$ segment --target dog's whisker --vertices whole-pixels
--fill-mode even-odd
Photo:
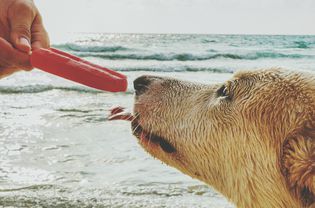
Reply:
[[[136,133],[136,132],[140,126],[141,125],[137,125],[133,130],[132,133]]]
[[[149,133],[148,145],[152,144],[151,143],[152,136],[152,132]]]
[[[132,116],[132,118],[131,122],[133,122],[137,120],[139,116],[138,115],[136,116]]]

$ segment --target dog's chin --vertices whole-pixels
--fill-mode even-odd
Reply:
[[[165,138],[156,134],[152,133],[153,132],[145,129],[140,125],[138,116],[135,116],[130,113],[126,112],[125,112],[124,108],[118,107],[111,109],[111,113],[108,119],[111,120],[122,120],[131,121],[132,130],[133,134],[137,137],[141,145],[150,153],[156,156],[161,151],[162,151],[167,154],[171,154],[176,153],[176,150],[174,146]]]
[[[176,153],[176,150],[174,146],[165,138],[157,135],[149,131],[144,129],[139,123],[137,120],[133,120],[131,124],[132,128],[133,135],[137,137],[139,141],[140,144],[148,151],[152,153],[161,150],[167,154],[171,154]]]

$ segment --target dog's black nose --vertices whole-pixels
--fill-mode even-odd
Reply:
[[[135,88],[136,95],[140,95],[144,93],[148,88],[148,87],[150,84],[152,80],[149,76],[142,76],[138,78],[134,81],[134,90]]]

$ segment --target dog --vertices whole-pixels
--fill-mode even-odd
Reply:
[[[121,117],[119,119],[130,120],[133,132],[144,149],[154,157],[190,176],[206,183],[213,187],[238,207],[243,208],[315,208],[315,75],[304,72],[295,72],[282,69],[267,69],[252,71],[241,71],[236,73],[233,78],[224,83],[212,85],[204,85],[168,78],[149,76],[141,76],[134,81],[135,95],[134,114],[129,116]]]

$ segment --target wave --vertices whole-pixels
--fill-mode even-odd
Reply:
[[[55,186],[50,184],[43,184],[39,185],[34,185],[23,187],[18,188],[4,189],[0,189],[0,192],[13,192],[27,190],[35,190],[35,191],[39,190],[43,190],[55,188]]]
[[[314,57],[310,55],[296,54],[288,54],[273,52],[255,52],[257,53],[247,55],[247,57],[245,56],[244,58],[246,59],[248,56],[248,59],[253,60],[264,58],[270,58],[274,59],[283,58],[295,59],[308,58],[312,58]]]
[[[159,53],[153,54],[137,54],[133,53],[129,54],[116,54],[118,53],[110,54],[88,53],[77,53],[76,55],[83,57],[92,57],[110,60],[145,60],[168,61],[202,61],[216,59],[223,59],[246,60],[269,59],[276,59],[283,58],[294,59],[311,58],[315,57],[310,55],[296,54],[288,54],[273,52],[252,52],[254,53],[244,54],[223,53],[209,54],[194,54],[186,53],[176,54],[172,53],[168,54]]]
[[[215,40],[204,39],[200,41],[202,42],[200,43],[217,43],[217,41]]]
[[[86,93],[90,93],[94,94],[103,93],[103,91],[95,90],[91,88],[84,87],[78,86],[69,87],[63,86],[43,85],[29,85],[25,86],[0,86],[0,94],[25,94],[42,93],[54,90],[58,90],[71,92]]]
[[[187,53],[177,54],[161,54],[163,53],[155,54],[146,54],[148,55],[142,54],[91,54],[80,53],[82,54],[76,54],[82,57],[93,57],[112,60],[146,60],[167,61],[200,61],[213,59],[220,58],[241,59],[242,59],[242,57],[238,55],[234,54],[225,54],[205,55],[196,55]]]
[[[306,49],[310,48],[310,43],[308,43],[304,41],[295,41],[294,44],[293,48]]]
[[[98,53],[107,52],[111,52],[124,51],[129,50],[129,49],[122,46],[100,46],[94,45],[96,46],[88,45],[80,45],[72,43],[65,43],[67,44],[53,45],[53,47],[54,47],[65,50],[77,52],[93,52]]]
[[[231,52],[219,52],[213,49],[206,50],[202,53],[181,53],[173,52],[167,53],[163,52],[159,53],[153,53],[145,50],[139,49],[140,50],[125,47],[121,45],[94,45],[70,43],[54,45],[54,47],[64,50],[68,51],[72,53],[81,57],[92,57],[110,60],[145,60],[168,61],[203,61],[215,59],[222,59],[245,60],[270,59],[274,59],[285,58],[291,59],[314,58],[314,56],[301,54],[297,53],[286,53],[271,51],[255,51],[247,53],[243,51],[230,53]],[[312,42],[300,41],[294,41],[290,47],[291,48],[307,49],[311,47]],[[212,39],[204,39],[201,41],[211,43],[217,41]]]
[[[192,67],[188,67],[187,66],[186,71],[191,72],[205,72],[220,73],[234,73],[234,70],[232,69],[225,69],[215,68],[199,67],[201,68],[195,67],[196,68]]]
[[[196,66],[196,67],[187,66],[165,67],[161,66],[163,67],[133,67],[127,68],[119,67],[115,69],[122,72],[139,72],[143,71],[143,72],[147,71],[152,72],[203,72],[222,73],[233,73],[234,71],[233,69],[223,68],[204,67],[200,67]]]

